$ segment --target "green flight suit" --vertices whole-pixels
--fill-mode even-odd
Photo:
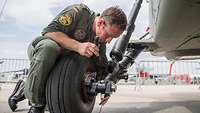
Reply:
[[[66,8],[59,14],[53,20],[43,31],[41,36],[37,37],[29,46],[28,51],[28,55],[31,62],[30,64],[29,75],[26,82],[25,92],[26,98],[28,98],[30,101],[32,103],[39,106],[41,105],[45,105],[45,87],[48,76],[51,69],[55,63],[57,58],[59,55],[61,50],[64,50],[56,42],[52,40],[45,36],[44,35],[49,32],[62,32],[66,34],[72,38],[81,42],[94,42],[98,39],[95,38],[95,34],[92,30],[92,25],[94,20],[97,15],[86,6],[87,5],[81,4],[75,4],[77,5],[72,5]],[[106,50],[106,46],[105,43],[100,43],[100,57],[92,57],[92,60],[94,60],[99,74],[102,74],[99,70],[105,69],[105,67],[107,63],[107,59],[105,54]],[[66,50],[64,51],[68,51],[70,50]]]

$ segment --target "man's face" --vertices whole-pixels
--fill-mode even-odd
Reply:
[[[120,29],[115,25],[107,23],[103,20],[98,24],[98,26],[96,30],[96,34],[99,38],[100,36],[100,40],[106,43],[110,43],[113,38],[116,38],[120,36],[123,31]]]

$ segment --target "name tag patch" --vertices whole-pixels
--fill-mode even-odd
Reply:
[[[75,31],[74,36],[76,39],[81,40],[85,38],[86,34],[86,32],[84,30],[80,29],[79,29]]]

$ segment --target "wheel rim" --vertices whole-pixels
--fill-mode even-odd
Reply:
[[[85,80],[87,79],[88,75],[89,74],[92,72],[85,72],[82,78],[81,83],[81,93],[82,91],[81,96],[84,102],[89,103],[94,100],[95,96],[89,95],[88,92],[89,89],[88,88],[85,84]]]

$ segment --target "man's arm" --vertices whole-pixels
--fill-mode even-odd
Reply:
[[[66,49],[68,49],[76,52],[83,56],[90,57],[94,55],[99,56],[99,49],[95,44],[88,42],[86,42],[82,43],[78,41],[73,39],[67,35],[61,32],[48,32],[50,33],[46,33],[45,36],[46,36],[57,42],[60,46]]]

